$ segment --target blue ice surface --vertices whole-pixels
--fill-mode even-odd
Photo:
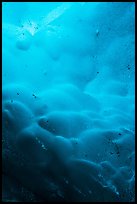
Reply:
[[[132,202],[135,198],[135,122],[135,50],[135,29],[135,4],[130,2],[54,2],[2,2],[2,9],[2,123],[2,144],[3,180],[2,196],[4,201],[61,201],[114,202],[123,201]]]

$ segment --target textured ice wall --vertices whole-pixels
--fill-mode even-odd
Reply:
[[[134,115],[135,111],[134,96],[135,67],[134,62],[134,3],[86,3],[82,2],[52,3],[23,3],[2,3],[2,10],[2,101],[3,133],[2,137],[3,169],[3,200],[30,201],[107,201],[134,201],[135,163],[134,159],[135,151],[134,144]]]

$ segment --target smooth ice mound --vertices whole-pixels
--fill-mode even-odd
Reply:
[[[135,76],[134,53],[134,39],[135,35],[134,26],[134,3],[117,2],[108,3],[68,2],[28,3],[3,2],[2,7],[3,12],[2,25],[2,121],[2,156],[3,172],[2,193],[3,201],[57,201],[116,202],[123,201],[132,202],[135,198],[135,103]]]

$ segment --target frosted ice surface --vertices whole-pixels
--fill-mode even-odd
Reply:
[[[135,66],[134,62],[135,56],[135,33],[134,29],[135,3],[125,2],[93,2],[23,2],[19,3],[13,2],[2,2],[2,9],[2,131],[2,147],[3,179],[2,196],[4,201],[65,201],[108,202],[130,202],[135,200]]]

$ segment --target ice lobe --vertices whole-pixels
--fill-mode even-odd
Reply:
[[[31,41],[32,39],[31,40],[32,37],[30,33],[26,31],[23,31],[19,36],[16,43],[17,48],[25,51],[29,49],[31,45]]]
[[[48,114],[47,115],[47,120],[44,118],[39,120],[40,125],[45,129],[49,130],[51,132],[56,135],[61,135],[65,137],[75,137],[83,130],[92,126],[92,124],[90,118],[85,115],[81,113],[74,112],[68,111],[70,112],[59,111],[55,111]]]

